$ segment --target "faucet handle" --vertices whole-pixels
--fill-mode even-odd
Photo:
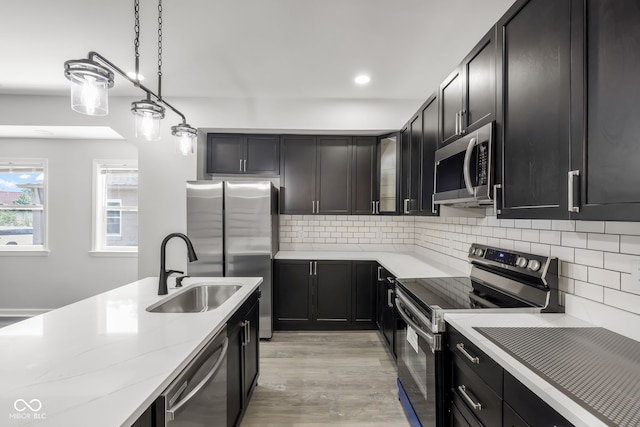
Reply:
[[[169,270],[166,272],[167,276],[167,277],[174,273],[179,274],[184,274],[184,272],[183,271],[173,270]]]
[[[175,288],[176,286],[176,288],[181,287],[182,287],[182,281],[185,279],[191,277],[187,275],[184,276],[181,276],[176,278]]]

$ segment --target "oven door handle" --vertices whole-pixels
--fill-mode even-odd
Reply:
[[[399,305],[400,300],[396,297],[396,305],[398,308],[398,313],[403,320],[413,329],[415,330],[416,334],[423,338],[428,344],[431,349],[432,353],[434,353],[441,350],[440,340],[436,339],[435,334],[428,333],[422,329],[405,314],[403,310]]]
[[[466,149],[464,159],[463,176],[465,184],[467,190],[470,195],[474,195],[474,189],[471,182],[471,175],[470,168],[471,156],[477,140],[476,138],[471,138]]]

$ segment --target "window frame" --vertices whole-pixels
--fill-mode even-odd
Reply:
[[[138,212],[137,203],[134,211],[125,206],[120,211],[120,235],[108,234],[106,220],[108,211],[114,209],[107,209],[109,206],[101,206],[100,202],[103,198],[104,194],[103,182],[101,178],[103,170],[110,169],[135,170],[139,174],[138,164],[137,160],[130,159],[120,160],[109,159],[107,160],[95,159],[93,163],[92,219],[92,239],[90,252],[95,255],[115,255],[120,254],[133,256],[137,256],[138,246],[107,246],[107,236],[122,236],[122,211],[133,211]],[[122,199],[104,199],[107,203],[110,201],[119,201],[122,208]]]
[[[16,168],[25,168],[30,166],[34,168],[42,168],[43,181],[42,201],[42,205],[22,205],[21,209],[27,209],[32,211],[42,209],[42,244],[34,245],[0,245],[0,256],[17,256],[21,255],[28,256],[37,256],[42,255],[47,256],[49,253],[49,225],[48,221],[49,215],[49,195],[50,191],[49,176],[48,159],[44,158],[0,157],[0,165],[9,167],[14,164]]]

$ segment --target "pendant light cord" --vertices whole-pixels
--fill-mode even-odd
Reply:
[[[139,44],[140,46],[139,37],[140,33],[139,12],[139,0],[134,0],[134,15],[135,19],[134,28],[135,36],[134,41],[135,63],[135,81],[139,83],[139,59],[140,55],[139,52]]]
[[[161,84],[162,76],[162,0],[158,0],[158,95],[160,100],[162,100]]]

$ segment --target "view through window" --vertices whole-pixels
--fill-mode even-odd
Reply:
[[[94,251],[136,251],[138,243],[138,173],[137,164],[131,161],[110,163],[99,161],[95,161],[95,192]]]
[[[46,166],[44,161],[5,159],[0,159],[0,251],[31,249],[43,249],[46,245],[46,199],[45,195],[46,183]]]

